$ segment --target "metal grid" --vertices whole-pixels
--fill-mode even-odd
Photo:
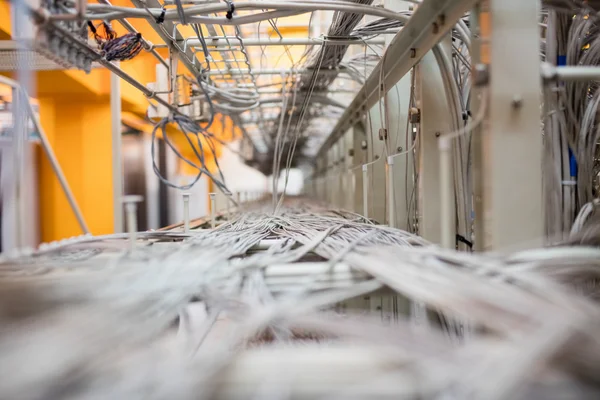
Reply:
[[[22,63],[26,64],[28,69],[35,71],[56,70],[74,69],[77,67],[61,58],[56,56],[51,52],[36,46],[24,47],[15,41],[6,41],[0,41],[0,71],[17,71]],[[99,68],[100,64],[92,63],[92,68]]]

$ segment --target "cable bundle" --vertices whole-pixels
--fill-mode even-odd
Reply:
[[[591,277],[598,277],[600,253],[597,248],[559,247],[502,255],[470,254],[440,249],[409,233],[371,223],[356,215],[342,210],[328,210],[300,198],[287,201],[278,216],[271,215],[267,204],[211,230],[192,231],[184,243],[169,242],[185,236],[177,232],[147,232],[139,235],[147,244],[123,254],[122,234],[98,237],[38,254],[0,260],[0,315],[3,325],[0,337],[1,398],[55,399],[124,398],[132,399],[163,398],[193,399],[261,397],[328,398],[385,399],[435,399],[451,396],[461,399],[597,399],[600,393],[600,344],[597,339],[600,316],[595,291],[585,291],[586,297],[574,289]],[[73,252],[106,249],[96,256],[73,258]]]
[[[189,189],[201,178],[203,174],[213,181],[216,186],[224,193],[229,195],[231,194],[224,182],[224,178],[218,162],[215,145],[213,141],[215,139],[213,135],[207,132],[205,128],[201,127],[195,122],[186,116],[176,115],[171,117],[163,119],[156,124],[152,132],[152,144],[151,149],[153,168],[155,173],[164,184],[171,187],[183,190]],[[161,174],[155,158],[155,150],[156,134],[160,128],[163,139],[180,160],[197,170],[198,172],[192,182],[186,185],[177,185],[169,181]],[[190,160],[183,156],[172,143],[166,130],[167,125],[172,122],[176,123],[189,145],[197,159],[198,163]],[[209,170],[206,164],[203,140],[205,141],[208,148],[213,156],[219,174],[219,178],[215,177]]]
[[[306,69],[314,69],[319,64],[321,69],[326,70],[334,70],[338,68],[349,47],[348,45],[330,45],[325,42],[327,38],[335,39],[336,38],[348,38],[354,29],[363,17],[363,15],[359,14],[340,12],[335,12],[332,23],[327,33],[324,44],[320,46],[318,51],[312,54],[306,65]],[[319,80],[315,86],[315,90],[320,91],[325,90],[336,78],[336,74],[324,74],[319,76]],[[299,88],[304,88],[308,86],[312,76],[308,75],[303,77]],[[374,0],[353,0],[349,2],[364,5],[371,5]]]
[[[103,46],[102,49],[103,54],[107,61],[114,61],[112,60],[123,61],[130,60],[139,54],[143,47],[140,33],[129,33],[122,36],[106,42]]]
[[[600,91],[597,82],[577,81],[548,87],[544,95],[545,111],[544,128],[546,155],[545,176],[545,185],[548,202],[546,208],[548,236],[553,239],[561,239],[568,236],[573,227],[577,230],[578,223],[575,219],[578,213],[584,212],[585,206],[600,196],[600,157],[600,135],[597,113],[600,103]],[[544,10],[542,23],[546,28],[543,40],[543,55],[548,63],[559,65],[597,66],[600,62],[600,26],[598,22],[597,11],[592,7],[592,3],[575,0],[553,1],[544,1],[547,8]]]
[[[108,61],[124,61],[132,59],[139,54],[143,47],[142,37],[140,33],[128,33],[120,37],[114,31],[108,23],[104,22],[100,25],[103,29],[103,32],[99,32],[97,27],[88,21],[88,26],[94,38],[97,43],[103,57]]]

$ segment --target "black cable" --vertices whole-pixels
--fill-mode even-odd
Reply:
[[[175,0],[175,5],[176,3],[177,10],[179,17],[180,20],[183,25],[188,25],[187,19],[185,14],[183,6],[181,2],[181,0]]]
[[[231,0],[224,0],[226,4],[227,2],[228,8],[228,10],[226,14],[226,18],[229,20],[231,20],[235,11],[235,6]]]
[[[142,37],[140,33],[129,33],[122,36],[104,43],[102,49],[104,57],[107,61],[111,61],[115,60],[122,61],[130,60],[139,54],[143,48]]]

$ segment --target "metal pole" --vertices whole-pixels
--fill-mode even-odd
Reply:
[[[539,46],[538,3],[519,0],[489,0],[489,13],[491,30],[489,59],[493,61],[489,69],[489,115],[484,123],[482,135],[485,157],[483,167],[485,183],[484,194],[484,215],[479,217],[486,218],[484,235],[477,240],[483,240],[485,250],[506,251],[541,246],[544,241],[544,209],[542,164],[543,144],[540,121],[541,93]],[[514,44],[506,47],[504,43]]]
[[[271,75],[294,74],[304,74],[302,73],[310,74],[314,73],[312,69],[294,69],[272,68],[266,68],[260,69],[252,70],[252,74],[256,76],[261,75]],[[231,68],[224,72],[223,71],[215,70],[210,71],[207,75],[210,76],[223,76],[223,74],[228,75],[245,75],[249,74],[249,69]],[[319,73],[321,75],[334,75],[347,73],[346,69],[341,68],[337,69],[325,70],[320,70]]]
[[[388,156],[386,166],[387,183],[388,201],[388,223],[389,227],[394,228],[396,227],[395,214],[395,207],[394,184],[394,176],[393,172],[394,160],[393,156]]]
[[[129,232],[130,245],[130,249],[134,250],[136,245],[138,225],[137,222],[137,203],[142,201],[144,199],[140,196],[136,195],[132,195],[130,196],[126,196],[122,199],[125,206],[128,234]]]
[[[451,150],[451,139],[442,137],[439,141],[440,161],[440,192],[441,236],[441,247],[449,249],[455,249],[456,245],[455,232],[456,211],[454,197],[453,168],[453,164]]]
[[[600,80],[600,67],[594,66],[555,66],[548,63],[543,63],[541,67],[542,77],[546,80],[573,81]]]
[[[209,196],[210,196],[211,210],[210,208],[211,222],[211,228],[215,229],[216,225],[216,193],[210,193]]]
[[[189,203],[190,197],[190,193],[184,193],[182,194],[183,198],[183,204],[184,224],[184,232],[189,234],[190,226]]]
[[[368,219],[368,183],[369,185],[368,178],[368,165],[363,165],[362,167],[363,181],[363,216]]]
[[[119,77],[115,74],[111,72],[110,77],[110,97],[111,119],[112,160],[113,199],[114,214],[113,217],[114,233],[120,233],[123,229],[123,211],[122,207],[123,185],[122,154],[122,150],[121,135],[122,131],[121,112],[121,90]]]

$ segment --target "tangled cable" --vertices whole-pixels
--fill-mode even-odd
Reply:
[[[598,248],[560,247],[504,255],[472,254],[440,249],[409,233],[370,223],[352,213],[321,208],[302,199],[289,199],[278,216],[267,213],[269,205],[258,206],[213,230],[192,231],[185,242],[171,243],[177,232],[147,233],[134,251],[119,251],[120,236],[115,235],[32,255],[0,260],[0,306],[3,329],[0,333],[4,379],[0,385],[1,398],[114,398],[145,399],[152,390],[158,398],[245,398],[249,392],[268,399],[283,391],[293,398],[434,399],[451,395],[461,399],[597,399],[600,392],[598,361],[600,357],[598,291],[589,281],[600,276]]]
[[[107,22],[102,22],[100,26],[103,28],[104,32],[99,32],[97,27],[90,21],[88,21],[88,26],[94,38],[97,43],[103,57],[108,61],[124,61],[132,59],[140,53],[143,47],[142,37],[140,33],[128,33],[122,36],[118,37],[116,33]]]
[[[152,132],[152,142],[151,149],[153,169],[158,178],[166,185],[177,189],[186,190],[191,188],[201,178],[203,174],[213,181],[216,186],[225,194],[231,195],[231,192],[227,189],[221,169],[218,162],[215,145],[213,141],[214,137],[190,118],[179,115],[164,118],[156,124]],[[171,182],[162,175],[155,158],[155,143],[157,139],[157,132],[160,128],[163,140],[176,156],[186,164],[199,171],[189,184],[182,185],[178,185]],[[168,124],[173,122],[176,123],[180,131],[184,136],[197,159],[197,163],[183,156],[169,138],[166,128]],[[219,176],[218,178],[212,174],[206,164],[204,152],[207,145],[214,159]],[[195,139],[195,145],[193,140],[191,139]]]

